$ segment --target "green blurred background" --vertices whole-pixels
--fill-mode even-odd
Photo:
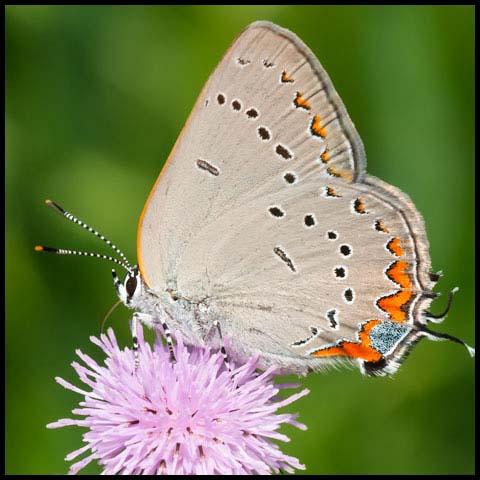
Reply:
[[[63,457],[81,445],[81,429],[46,430],[45,424],[68,415],[80,398],[53,382],[56,375],[77,383],[70,365],[77,347],[99,359],[98,351],[89,341],[89,336],[98,333],[103,316],[116,299],[108,265],[103,261],[35,254],[32,247],[38,243],[66,248],[108,251],[96,239],[43,206],[44,198],[52,198],[105,234],[135,262],[136,226],[143,204],[204,82],[236,35],[252,20],[269,19],[297,33],[312,49],[330,75],[365,143],[369,172],[407,191],[425,218],[430,243],[433,268],[445,271],[437,289],[446,292],[455,286],[461,287],[442,330],[474,342],[474,6],[389,7],[261,6],[34,7],[7,6],[6,15],[6,472],[12,474],[64,473],[68,469]],[[290,407],[309,428],[307,432],[286,428],[293,441],[281,448],[305,462],[309,474],[472,474],[474,470],[474,361],[457,344],[421,341],[394,379],[369,379],[348,368],[311,376],[302,382],[312,390],[310,395]],[[121,306],[109,321],[124,344],[129,344],[128,311]],[[444,309],[445,295],[432,306],[434,313]],[[89,466],[84,472],[97,473],[99,467]]]

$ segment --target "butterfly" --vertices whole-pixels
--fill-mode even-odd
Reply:
[[[394,374],[419,339],[451,340],[465,345],[473,356],[474,350],[457,338],[427,329],[428,322],[441,322],[450,307],[452,292],[445,313],[436,316],[428,312],[440,274],[432,272],[424,220],[408,196],[397,188],[367,173],[363,143],[328,75],[308,47],[295,34],[272,23],[260,21],[250,24],[234,41],[206,83],[182,131],[145,204],[138,226],[137,247],[138,266],[131,266],[123,254],[104,237],[51,201],[46,202],[71,220],[87,228],[112,246],[122,259],[37,246],[37,250],[91,255],[115,261],[128,271],[122,282],[113,270],[116,291],[124,304],[135,311],[133,325],[134,345],[139,320],[150,327],[161,328],[171,349],[173,331],[180,331],[187,342],[223,348],[225,336],[229,338],[229,355],[241,360],[258,354],[260,369],[273,365],[282,373],[305,374],[342,361],[353,363],[366,375]]]

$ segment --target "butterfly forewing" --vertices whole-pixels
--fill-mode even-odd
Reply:
[[[364,157],[362,143],[328,77],[306,46],[292,33],[266,22],[257,22],[245,30],[236,40],[207,82],[165,167],[147,202],[139,225],[138,254],[144,276],[151,286],[160,286],[165,280],[165,275],[172,274],[183,250],[197,230],[225,208],[243,204],[244,200],[304,179],[310,175],[343,176],[347,181],[364,175]],[[160,214],[169,230],[168,240],[163,231],[156,229]]]

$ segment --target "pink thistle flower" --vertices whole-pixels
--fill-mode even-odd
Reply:
[[[278,414],[278,409],[307,394],[307,388],[283,400],[277,396],[280,389],[299,386],[273,384],[274,370],[270,369],[260,374],[255,371],[257,360],[253,358],[241,366],[232,365],[232,372],[226,369],[221,354],[202,347],[186,347],[178,334],[175,348],[176,364],[170,363],[168,350],[157,337],[153,348],[139,335],[139,368],[134,372],[134,353],[130,348],[120,349],[112,329],[91,341],[102,349],[107,356],[103,367],[79,350],[75,351],[86,366],[73,361],[72,365],[79,377],[91,390],[83,390],[58,377],[56,381],[66,388],[84,396],[84,401],[71,413],[85,417],[81,419],[61,419],[46,426],[52,428],[74,425],[89,428],[82,438],[86,445],[66,456],[67,462],[90,450],[89,455],[70,466],[69,474],[74,474],[96,459],[103,467],[103,474],[268,474],[284,470],[290,473],[305,468],[296,458],[283,454],[274,440],[286,442],[290,439],[277,431],[282,424],[290,424],[302,429],[307,428],[295,420],[296,415],[286,413]]]

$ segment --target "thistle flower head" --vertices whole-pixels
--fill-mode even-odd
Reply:
[[[283,454],[275,441],[289,441],[288,437],[278,432],[281,424],[290,424],[302,429],[307,428],[295,420],[296,416],[288,413],[279,414],[276,410],[309,393],[307,389],[281,400],[277,395],[280,389],[293,386],[273,384],[274,370],[270,369],[260,374],[256,372],[256,359],[252,358],[245,365],[233,366],[231,373],[226,369],[221,354],[202,347],[187,347],[178,334],[175,348],[176,364],[170,363],[168,350],[158,337],[152,348],[139,334],[139,367],[135,371],[133,351],[128,348],[120,349],[112,329],[107,334],[90,340],[102,349],[107,357],[102,366],[80,351],[76,352],[84,364],[71,363],[80,379],[89,389],[83,390],[60,378],[56,379],[59,384],[84,396],[84,401],[71,413],[84,417],[79,419],[63,419],[46,426],[52,428],[74,425],[88,428],[87,432],[83,434],[84,446],[68,455],[65,460],[70,461],[87,452],[87,456],[71,465],[69,473],[74,474],[94,460],[103,465],[103,474],[267,474],[283,470],[290,472],[304,468],[296,458]]]

